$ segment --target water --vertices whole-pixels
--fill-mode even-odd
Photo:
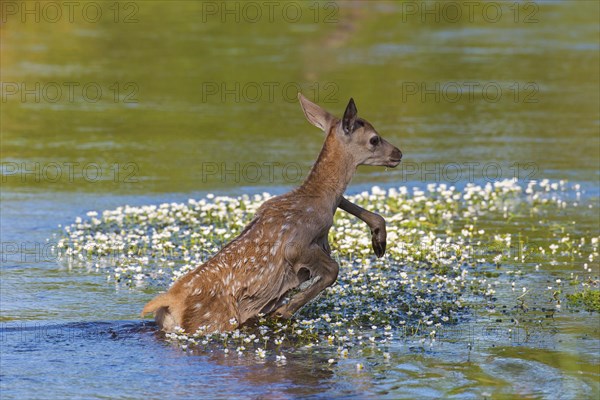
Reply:
[[[299,183],[318,153],[323,135],[306,122],[294,99],[296,87],[338,115],[352,96],[361,114],[406,155],[398,169],[361,167],[349,191],[355,194],[375,183],[387,187],[444,182],[462,187],[470,181],[482,183],[506,178],[568,180],[584,188],[580,202],[597,206],[599,170],[599,101],[598,4],[592,1],[531,3],[533,8],[520,7],[516,23],[513,3],[504,3],[499,22],[486,21],[477,7],[473,23],[465,15],[454,23],[449,9],[436,20],[399,3],[374,2],[368,7],[346,2],[332,8],[303,6],[298,22],[276,13],[272,21],[248,22],[249,13],[225,17],[200,3],[155,1],[120,4],[118,16],[113,3],[98,3],[104,14],[94,23],[77,14],[51,22],[53,10],[40,11],[40,22],[3,7],[1,33],[3,98],[1,116],[2,161],[1,226],[2,244],[0,342],[2,349],[0,382],[3,398],[131,398],[166,397],[248,398],[337,397],[358,398],[497,397],[596,398],[600,378],[598,313],[560,311],[551,318],[537,311],[523,312],[523,319],[544,320],[526,339],[516,327],[514,337],[494,328],[500,315],[474,314],[440,336],[432,348],[408,337],[391,343],[389,361],[370,353],[329,364],[327,351],[290,350],[286,365],[249,358],[225,357],[217,350],[189,354],[166,342],[151,323],[138,318],[140,307],[162,287],[127,288],[107,281],[106,273],[64,266],[49,250],[55,233],[88,211],[200,198],[210,191],[235,196],[245,193],[280,192]],[[598,236],[597,209],[575,208],[565,216],[559,213],[548,218],[547,231],[567,230],[573,220],[580,237]],[[571,272],[581,273],[581,260],[568,264],[541,263],[540,272],[527,279],[556,286],[555,279],[568,280]],[[544,245],[550,239],[499,219],[488,223],[515,235],[522,230]],[[589,263],[598,279],[598,259]]]

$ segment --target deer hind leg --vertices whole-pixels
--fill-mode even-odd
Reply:
[[[339,266],[320,246],[315,246],[310,249],[300,270],[307,269],[310,271],[310,278],[306,280],[304,285],[301,285],[301,291],[292,296],[287,303],[281,306],[273,312],[275,315],[285,318],[290,318],[296,312],[315,297],[326,288],[333,284],[337,278],[339,270]],[[302,286],[305,286],[303,290]]]
[[[204,333],[225,332],[233,330],[237,328],[240,321],[239,316],[238,307],[232,296],[228,295],[217,295],[209,299],[193,296],[188,297],[183,317],[183,328],[188,334],[192,334],[202,327]]]
[[[158,308],[155,312],[155,320],[160,329],[166,332],[170,332],[174,331],[176,326],[178,326],[177,320],[175,316],[170,312],[169,307],[163,306]]]

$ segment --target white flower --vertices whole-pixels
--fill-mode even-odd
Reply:
[[[261,358],[265,358],[266,356],[266,351],[264,349],[260,348],[257,348],[255,352],[258,357]]]

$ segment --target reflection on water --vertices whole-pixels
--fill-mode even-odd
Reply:
[[[499,340],[490,348],[490,331],[449,333],[434,350],[409,341],[397,343],[388,364],[378,359],[345,360],[330,366],[325,355],[299,350],[290,355],[285,365],[226,357],[219,353],[187,354],[164,343],[146,323],[132,322],[147,294],[107,285],[103,276],[92,271],[68,271],[40,252],[59,224],[67,225],[90,209],[110,209],[120,205],[183,201],[209,191],[232,194],[281,191],[300,182],[317,155],[323,139],[321,133],[307,124],[295,100],[297,89],[338,115],[350,96],[356,100],[359,111],[390,141],[400,146],[406,156],[398,169],[360,168],[353,191],[370,184],[422,186],[434,180],[457,184],[514,177],[525,179],[566,179],[581,183],[591,198],[599,193],[599,4],[594,1],[563,2],[493,3],[502,12],[497,20],[477,3],[470,17],[466,3],[460,3],[461,18],[440,2],[301,3],[299,19],[277,10],[270,20],[266,8],[257,23],[249,9],[225,16],[221,2],[156,1],[115,3],[88,2],[76,9],[71,23],[66,8],[56,20],[48,3],[29,2],[32,13],[22,15],[23,2],[3,2],[0,16],[2,89],[0,131],[2,143],[2,238],[0,360],[2,398],[31,398],[43,390],[45,397],[144,397],[163,396],[227,398],[361,397],[384,398],[520,396],[582,398],[598,395],[598,329],[590,324],[597,315],[566,314],[556,318],[555,331],[539,333],[540,342]],[[103,9],[100,17],[80,14],[86,4]],[[359,374],[354,364],[364,362],[365,370]],[[575,216],[589,226],[588,214]],[[556,279],[555,272],[548,268],[548,282]],[[423,13],[423,7],[434,7],[434,14]]]
[[[96,396],[99,388],[110,386],[111,397],[146,397],[161,393],[165,396],[191,397],[204,393],[211,398],[295,398],[299,396],[369,398],[438,398],[453,395],[466,398],[496,395],[553,397],[559,390],[564,398],[592,398],[599,388],[594,383],[597,367],[569,354],[530,344],[531,348],[497,341],[498,345],[487,352],[476,351],[486,338],[477,335],[470,346],[462,335],[448,335],[446,342],[432,351],[416,342],[399,342],[392,350],[393,358],[383,363],[366,356],[366,370],[357,371],[354,360],[341,360],[331,367],[326,356],[300,349],[289,355],[285,363],[244,358],[223,354],[218,348],[197,354],[164,345],[154,323],[119,321],[107,322],[56,324],[23,324],[0,328],[0,335],[4,352],[3,365],[10,373],[4,375],[1,389],[11,397],[30,397],[30,385],[47,385],[45,396],[54,398],[72,395],[75,387],[81,397]],[[49,364],[62,370],[61,379],[45,375]],[[30,362],[22,363],[22,357],[27,357]]]

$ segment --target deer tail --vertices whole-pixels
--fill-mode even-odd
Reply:
[[[163,307],[168,308],[171,302],[171,297],[168,293],[164,293],[157,296],[146,304],[143,309],[141,313],[142,319],[146,314],[151,313],[156,313],[157,310]]]

